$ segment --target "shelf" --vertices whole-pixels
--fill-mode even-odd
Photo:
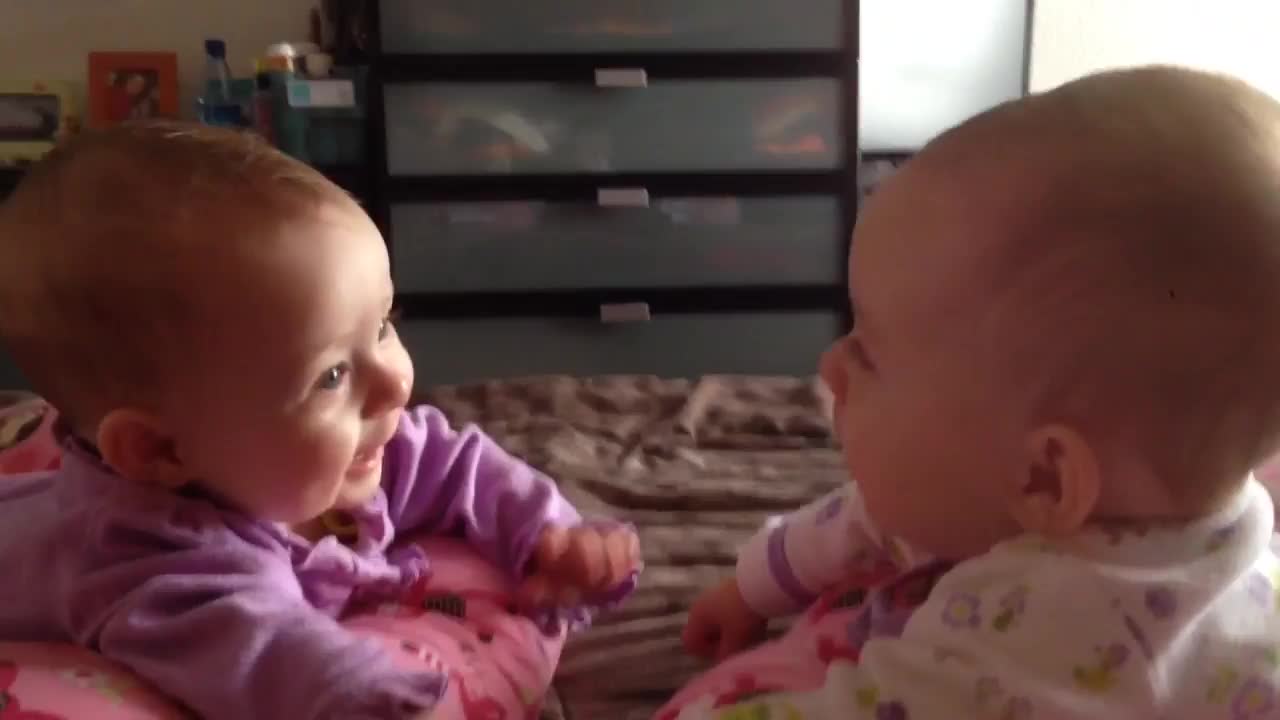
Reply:
[[[607,173],[435,176],[387,176],[385,189],[386,201],[394,203],[432,199],[473,200],[530,199],[594,202],[598,188],[619,187],[643,187],[656,194],[765,196],[788,195],[839,194],[847,189],[847,175],[843,170],[827,171],[779,171],[771,170],[722,173],[675,173],[615,174]]]
[[[849,59],[844,50],[834,51],[727,51],[705,52],[558,54],[514,53],[502,54],[389,54],[379,57],[374,64],[381,81],[391,83],[431,80],[462,81],[545,81],[594,83],[596,68],[643,68],[650,77],[660,79],[726,78],[741,79],[771,79],[817,77],[841,77],[848,72]]]
[[[748,197],[821,196],[838,198],[842,214],[830,240],[844,258],[856,216],[858,200],[857,102],[858,0],[844,0],[839,4],[846,19],[837,49],[653,49],[594,52],[412,52],[414,44],[396,43],[410,52],[384,52],[379,32],[372,33],[368,147],[373,171],[371,212],[391,244],[392,207],[425,202],[521,201],[596,204],[601,188],[644,188],[654,197]],[[844,140],[835,168],[823,164],[804,169],[777,168],[626,173],[592,172],[427,175],[446,168],[431,162],[402,165],[424,175],[392,175],[388,161],[387,94],[393,98],[421,83],[564,83],[564,93],[589,93],[596,85],[596,69],[640,68],[659,90],[663,81],[739,80],[744,81],[815,79],[838,81],[836,128]],[[482,318],[598,318],[602,304],[645,303],[653,314],[723,313],[730,316],[764,312],[831,313],[849,323],[847,289],[840,283],[816,285],[710,285],[703,287],[674,287],[464,292],[403,292],[395,300],[409,319]],[[618,95],[643,97],[644,89],[617,91]],[[641,167],[681,164],[677,162],[645,163]],[[782,282],[765,275],[759,282]],[[619,112],[627,111],[626,102],[618,101]],[[376,1],[373,27],[378,28]],[[726,167],[750,163],[725,162]]]
[[[848,301],[845,286],[714,286],[710,287],[606,289],[509,292],[403,293],[396,296],[396,304],[407,318],[530,316],[588,317],[598,315],[601,304],[645,302],[653,313],[736,313],[756,311],[796,311],[829,310],[842,313],[847,311]]]

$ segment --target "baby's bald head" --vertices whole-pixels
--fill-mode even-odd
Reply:
[[[972,245],[972,325],[1012,381],[1030,390],[1028,409],[1039,421],[1066,421],[1085,427],[1103,455],[1137,448],[1143,463],[1169,483],[1174,502],[1192,509],[1215,503],[1280,443],[1280,142],[1280,104],[1244,83],[1206,73],[1155,67],[1098,74],[992,110],[940,136],[912,162],[914,176],[938,181],[931,186],[965,188]]]
[[[181,367],[193,333],[199,332],[208,309],[201,288],[237,283],[231,264],[221,261],[233,249],[270,241],[280,224],[329,204],[360,211],[350,198],[313,170],[247,133],[177,123],[155,122],[86,133],[53,151],[31,169],[17,190],[0,209],[0,339],[34,386],[87,432],[102,414],[121,406],[142,402]]]

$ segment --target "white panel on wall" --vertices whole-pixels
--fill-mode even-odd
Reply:
[[[178,53],[182,88],[181,109],[185,116],[192,116],[194,99],[204,68],[203,41],[206,37],[221,37],[228,42],[228,59],[235,74],[252,72],[251,60],[273,42],[305,39],[308,13],[316,0],[0,0],[0,66],[5,80],[34,79],[72,82],[83,98],[88,53],[93,50],[171,50]]]
[[[864,151],[916,150],[939,132],[998,103],[1020,96],[1025,88],[1027,21],[1028,0],[861,0],[860,28],[859,142]]]
[[[1030,85],[1033,92],[1047,89],[1096,70],[1152,63],[1170,63],[1235,74],[1275,96],[1280,96],[1280,0],[1037,0],[1033,28]]]

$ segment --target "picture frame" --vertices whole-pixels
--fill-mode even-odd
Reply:
[[[89,126],[95,128],[110,127],[129,120],[151,118],[177,118],[179,101],[177,55],[173,52],[134,52],[96,51],[89,54]]]
[[[0,81],[0,167],[18,167],[34,163],[67,136],[78,131],[80,123],[79,110],[69,84],[39,80],[19,81]]]

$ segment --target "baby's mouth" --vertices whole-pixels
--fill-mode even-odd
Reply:
[[[349,468],[349,474],[359,476],[367,475],[377,469],[382,460],[383,452],[383,447],[379,445],[372,448],[362,450],[356,453]]]

